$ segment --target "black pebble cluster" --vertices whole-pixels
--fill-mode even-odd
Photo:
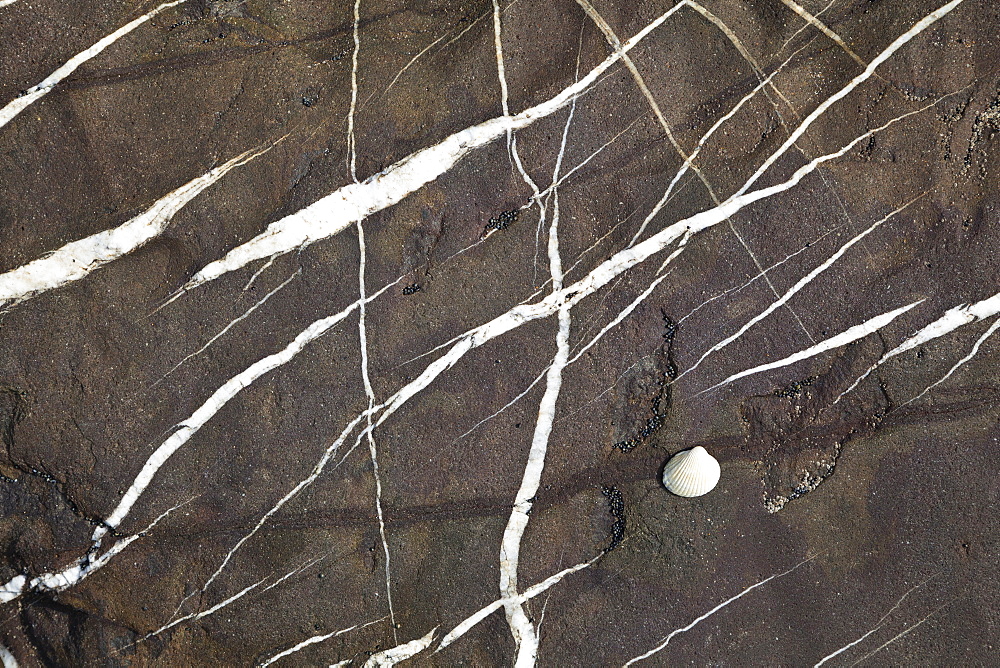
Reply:
[[[498,230],[504,230],[511,224],[517,221],[520,212],[516,209],[503,212],[497,216],[489,220],[486,226],[487,230],[493,229]]]
[[[612,527],[612,535],[611,542],[604,552],[609,552],[617,547],[623,541],[625,530],[625,516],[623,498],[621,491],[616,486],[602,486],[602,492],[608,500],[609,512],[616,520]]]
[[[414,283],[403,288],[402,294],[408,296],[419,292],[422,288],[420,284]]]

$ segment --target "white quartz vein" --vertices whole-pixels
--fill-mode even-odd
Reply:
[[[840,36],[819,19],[793,0],[780,0],[787,6],[807,22],[815,27],[832,40],[862,67],[866,67],[867,63],[856,54],[846,43]]]
[[[0,645],[0,661],[2,664],[3,668],[18,668],[19,665],[13,653],[5,646]]]
[[[284,288],[300,275],[302,271],[301,266],[288,278],[247,309],[239,316],[231,321],[197,350],[185,357],[181,360],[157,381],[153,384],[152,388],[159,384],[183,365],[191,359],[203,353],[216,341],[223,336],[231,329],[251,315],[258,309],[264,305],[273,296]]]
[[[676,629],[666,636],[660,645],[649,651],[626,662],[623,666],[627,667],[644,660],[659,652],[666,647],[672,638],[681,633],[688,631],[712,615],[754,590],[775,579],[780,578],[793,572],[803,565],[820,555],[815,555],[800,562],[788,570],[771,576],[752,585],[716,606],[704,614],[698,617],[686,626]]]
[[[328,639],[342,635],[354,630],[364,628],[385,621],[385,616],[383,618],[362,624],[357,624],[350,627],[326,634],[317,635],[309,638],[271,657],[265,661],[259,664],[259,668],[264,668],[287,656],[295,653],[311,645],[323,642]]]
[[[534,665],[538,649],[538,635],[520,602],[516,602],[517,590],[517,576],[521,544],[541,479],[562,381],[562,372],[568,362],[571,321],[570,306],[564,305],[558,310],[558,328],[556,338],[556,353],[546,373],[546,386],[540,405],[526,465],[502,539],[500,551],[500,593],[511,601],[505,605],[506,617],[517,647],[516,667],[527,668]],[[564,275],[558,237],[560,215],[558,189],[552,192],[553,213],[548,235],[548,253],[553,294],[563,288]],[[557,182],[575,109],[575,101],[564,126],[560,149],[552,175],[552,184]]]
[[[906,591],[896,603],[880,620],[873,628],[855,640],[826,656],[814,665],[814,668],[818,668],[831,659],[839,655],[862,642],[881,628],[895,611],[899,608],[909,595],[922,586],[936,575],[936,574],[927,578]]]
[[[735,196],[741,195],[748,191],[756,182],[790,147],[794,145],[813,123],[818,119],[834,104],[845,97],[855,89],[874,75],[878,67],[914,38],[962,3],[965,0],[952,0],[918,21],[909,29],[897,38],[871,61],[864,70],[839,91],[830,96],[814,109],[796,128],[785,141],[756,171],[744,184]]]
[[[95,557],[96,547],[68,567],[60,571],[41,574],[30,580],[24,575],[16,576],[0,588],[0,602],[8,602],[16,599],[26,591],[61,591],[77,584],[101,568],[138,538],[147,534],[162,520],[176,510],[190,503],[194,499],[190,499],[163,512],[143,530],[135,534],[119,539],[107,551]]]
[[[367,299],[365,282],[366,270],[366,252],[365,235],[362,222],[358,220],[357,227],[359,243],[359,333],[361,357],[361,373],[368,404],[368,425],[367,436],[375,486],[375,505],[381,541],[385,560],[384,565],[387,602],[394,635],[395,637],[397,627],[392,597],[391,564],[382,504],[382,486],[372,419],[372,411],[376,401],[374,390],[370,378],[365,304]]]
[[[164,232],[175,215],[189,202],[232,170],[268,152],[277,142],[269,147],[246,152],[194,179],[159,199],[146,211],[117,227],[71,242],[44,256],[0,275],[0,307],[23,301],[39,294],[84,278],[100,267],[134,251]]]
[[[230,251],[221,259],[210,263],[194,275],[180,291],[185,292],[242,267],[251,262],[312,243],[339,233],[352,224],[397,203],[414,191],[444,174],[468,153],[493,141],[507,132],[521,129],[559,110],[588,88],[608,69],[677,11],[678,6],[669,10],[650,23],[585,76],[550,99],[513,116],[497,117],[453,134],[438,144],[419,150],[360,183],[351,183],[299,211],[269,225],[263,233]]]
[[[361,0],[355,0],[353,11],[353,38],[354,46],[352,54],[351,89],[351,98],[347,122],[347,133],[349,168],[352,181],[357,183],[356,164],[355,115],[357,105],[358,83],[358,58],[360,49],[359,30]]]
[[[938,319],[919,330],[893,349],[886,353],[874,364],[868,369],[848,388],[838,396],[834,403],[838,402],[844,396],[854,389],[877,368],[890,359],[949,333],[962,326],[997,315],[1000,311],[1000,293],[973,304],[962,304],[947,311]]]
[[[996,319],[990,326],[978,340],[977,340],[968,354],[957,362],[944,376],[924,389],[921,393],[901,404],[901,407],[921,398],[935,387],[946,381],[950,376],[962,366],[976,356],[982,344],[1000,328],[1000,319]]]
[[[168,8],[181,4],[184,0],[175,0],[160,5],[149,12],[125,25],[114,32],[106,36],[87,49],[75,55],[38,84],[30,88],[22,95],[12,101],[0,110],[0,129],[7,124],[27,107],[48,93],[59,83],[75,71],[79,66],[98,55],[108,47],[161,12]]]
[[[696,370],[707,357],[721,350],[738,339],[756,324],[770,315],[808,285],[818,276],[829,268],[852,247],[874,231],[885,222],[904,210],[916,201],[923,197],[927,193],[923,193],[907,202],[877,221],[845,243],[825,261],[816,267],[793,285],[778,300],[771,303],[768,307],[752,318],[734,333],[713,346],[703,353],[696,363],[678,376],[677,380]]]
[[[950,605],[956,599],[952,599],[936,608],[927,615],[914,624],[908,627],[898,634],[871,652],[852,664],[852,667],[861,663],[891,644],[908,634],[917,628],[946,606]]]
[[[766,371],[784,367],[843,346],[858,340],[884,327],[903,314],[925,301],[921,299],[870,319],[860,324],[853,326],[841,333],[777,361],[757,366],[730,376],[724,380],[700,392],[696,396],[713,391],[740,379]]]
[[[387,668],[412,657],[421,652],[433,643],[437,629],[436,627],[422,637],[372,655],[364,664],[364,668]]]
[[[135,503],[152,481],[157,472],[175,452],[188,442],[193,435],[241,391],[262,376],[293,359],[307,344],[323,335],[353,312],[360,304],[360,300],[353,303],[339,313],[315,321],[282,350],[259,360],[223,384],[188,418],[177,425],[178,429],[153,452],[115,509],[106,520],[107,526],[116,527],[126,517]],[[398,280],[370,296],[366,301],[372,301],[398,282]],[[98,527],[94,533],[94,541],[99,540],[108,530],[104,527]]]
[[[0,0],[0,8],[14,4],[12,3],[19,1],[17,0]]]

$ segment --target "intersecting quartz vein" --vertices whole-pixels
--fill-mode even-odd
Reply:
[[[371,410],[376,401],[369,370],[368,344],[366,318],[366,246],[363,222],[360,218],[356,223],[359,247],[359,334],[361,358],[361,374],[369,408],[367,437],[375,485],[375,505],[381,539],[385,560],[384,566],[387,603],[394,635],[397,629],[392,597],[390,553],[387,540],[382,503],[382,484],[378,461],[377,450],[371,418]],[[358,81],[357,77],[360,46],[359,29],[361,0],[354,0],[353,33],[354,46],[352,58],[351,93],[351,100],[348,118],[348,146],[350,174],[353,181],[357,184],[356,161],[356,141],[354,123],[358,93]]]
[[[48,93],[59,83],[71,74],[81,65],[99,54],[108,47],[164,10],[180,4],[186,0],[175,0],[160,5],[154,9],[106,36],[87,49],[75,55],[46,78],[9,103],[0,110],[0,129],[7,124],[27,107]]]
[[[784,49],[788,47],[791,42],[800,34],[809,28],[811,24],[807,21],[787,39],[784,42],[781,48],[776,53],[781,53]],[[813,15],[817,19],[825,13],[837,0],[830,0],[821,10]]]
[[[383,651],[373,654],[365,663],[363,668],[388,668],[400,662],[410,658],[423,651],[433,643],[437,628],[437,626],[422,637]]]
[[[282,350],[259,360],[223,384],[188,418],[177,425],[178,429],[153,452],[115,509],[106,520],[106,526],[115,527],[128,515],[132,507],[152,481],[160,467],[235,396],[262,376],[290,361],[309,343],[323,335],[353,312],[360,304],[360,300],[351,304],[339,313],[315,321]],[[366,301],[372,301],[401,280],[400,278],[368,297]],[[102,526],[95,529],[93,540],[100,540],[108,531]]]
[[[0,8],[14,4],[12,3],[19,1],[17,0],[0,0]]]
[[[918,347],[930,341],[950,333],[962,326],[997,315],[1000,311],[1000,293],[973,304],[962,304],[947,311],[937,320],[922,328],[905,340],[895,348],[886,353],[874,364],[868,369],[849,387],[835,399],[834,404],[858,386],[861,382],[886,361],[903,353]]]
[[[807,22],[815,27],[833,41],[861,66],[865,68],[868,64],[850,48],[842,38],[815,15],[814,15],[793,0],[780,0],[787,6]]]
[[[874,75],[878,67],[918,35],[960,5],[965,0],[951,0],[912,25],[907,31],[898,37],[869,63],[866,68],[839,91],[830,96],[819,105],[798,125],[778,150],[771,154],[734,196],[738,196],[747,192],[756,182],[808,129],[816,121],[832,106]]]
[[[702,354],[696,363],[679,375],[676,380],[680,379],[697,369],[706,358],[733,343],[755,325],[778,309],[808,285],[818,276],[828,269],[852,247],[873,232],[886,221],[903,211],[913,203],[927,194],[923,193],[905,203],[871,225],[845,243],[825,261],[816,267],[797,282],[775,301],[732,334],[714,345]]]
[[[911,632],[927,621],[940,610],[954,602],[957,599],[952,599],[936,608],[927,615],[892,638],[871,652],[852,664],[852,667],[863,662],[889,645],[893,643]]]
[[[685,238],[718,224],[749,205],[788,190],[823,162],[839,157],[869,136],[913,114],[920,113],[921,109],[905,114],[859,136],[838,151],[814,159],[797,170],[788,181],[747,193],[748,185],[742,188],[742,194],[731,197],[721,204],[667,226],[649,238],[612,256],[575,283],[555,291],[538,303],[518,305],[494,319],[467,332],[459,338],[449,350],[432,363],[417,377],[384,402],[366,411],[350,422],[324,452],[307,478],[301,481],[261,518],[257,525],[237,543],[213,578],[217,576],[236,550],[254,535],[271,516],[321,475],[333,455],[348,436],[368,415],[383,411],[373,426],[378,426],[472,350],[528,322],[551,316],[566,307],[570,308],[606,285],[616,277],[652,256],[674,241]],[[189,418],[180,424],[178,430],[155,450],[105,523],[115,528],[128,514],[165,462],[232,398],[259,377],[289,361],[310,342],[323,334],[357,307],[357,302],[340,313],[314,322],[284,349],[255,363],[223,385]],[[906,42],[913,37],[917,27],[924,29],[963,0],[953,0],[949,4],[927,16],[907,32]],[[558,96],[569,102],[576,91],[584,89],[599,67]],[[667,19],[675,7],[650,24],[629,41],[633,45]],[[95,529],[94,540],[98,541],[108,532],[104,526]],[[787,142],[766,161],[773,164],[776,154],[786,151],[791,144]],[[894,52],[900,47],[900,37],[886,50]],[[883,63],[887,57],[883,51],[872,63]],[[814,121],[820,115],[815,112],[803,124]],[[824,111],[832,105],[828,100],[819,107]],[[386,286],[370,300],[391,286]],[[839,93],[832,97],[844,97]]]
[[[500,598],[479,610],[461,622],[451,631],[443,637],[435,653],[442,650],[457,640],[490,615],[499,610],[510,603],[510,599]],[[520,605],[545,592],[568,576],[593,565],[602,555],[558,572],[538,583],[528,588],[523,592],[515,596],[513,600]]]
[[[658,104],[631,58],[627,55],[623,55],[623,62],[629,70],[673,147],[683,161],[682,167],[661,200],[664,204],[669,198],[670,192],[677,181],[688,169],[694,171],[716,206],[720,205],[720,200],[704,174],[693,162],[695,156],[686,153],[675,138]],[[698,3],[691,0],[683,0],[678,6],[686,4],[717,26],[728,38],[761,78],[761,71],[735,34],[720,20]],[[616,50],[621,49],[621,43],[611,27],[587,0],[576,0],[602,32],[611,46]],[[726,220],[729,228],[757,267],[763,273],[763,267],[756,255],[731,220]],[[786,307],[809,339],[813,340],[811,335],[796,313],[790,307]],[[773,293],[778,296],[776,288],[771,282],[770,277],[765,274],[764,278]],[[633,237],[632,244],[638,237],[641,231]],[[772,77],[768,77],[764,82],[770,83]]]
[[[287,656],[295,653],[311,645],[323,642],[328,639],[342,635],[357,629],[362,629],[385,621],[388,618],[383,618],[362,624],[357,624],[350,627],[329,633],[313,636],[281,652],[258,664],[259,668],[264,668]]]
[[[748,280],[740,285],[729,288],[719,293],[714,295],[703,301],[685,315],[678,319],[677,325],[679,325],[712,303],[731,294],[738,293],[751,285],[759,279],[763,273],[769,273],[782,266],[792,259],[814,246],[820,241],[826,237],[842,228],[844,224],[832,228],[812,241],[808,242],[803,246],[767,268],[763,272],[756,274]]]
[[[256,590],[269,580],[272,576],[268,576],[243,588],[243,589],[218,603],[204,610],[173,619],[156,630],[147,634],[136,643],[144,641],[157,636],[183,623],[199,620],[212,615],[241,599],[246,595]],[[328,555],[313,559],[285,574],[261,590],[261,593],[271,590],[291,578],[316,564]]]
[[[633,48],[677,11],[679,6],[675,6],[650,23],[578,81],[553,97],[514,116],[497,117],[455,133],[437,144],[417,151],[360,183],[351,183],[312,204],[269,225],[263,233],[230,251],[221,259],[211,262],[193,276],[179,291],[178,295],[258,260],[336,235],[352,224],[397,203],[419,188],[443,175],[470,152],[492,142],[507,132],[524,128],[556,112],[588,89],[605,72],[617,63],[623,55]]]
[[[789,574],[816,558],[818,554],[800,562],[788,570],[768,577],[748,587],[739,593],[724,601],[696,619],[686,626],[676,629],[666,636],[660,645],[645,653],[630,660],[624,664],[625,668],[648,658],[659,652],[667,646],[672,638],[679,634],[690,630],[698,624],[747,594],[771,581]]]
[[[101,568],[138,538],[146,535],[162,520],[173,512],[194,500],[192,498],[163,512],[144,529],[138,533],[119,539],[107,551],[95,557],[96,549],[93,549],[70,566],[60,571],[41,574],[30,580],[25,575],[18,575],[0,587],[0,602],[8,602],[16,599],[27,591],[61,591],[77,584]]]
[[[503,533],[500,551],[500,571],[499,586],[501,595],[510,600],[505,606],[506,617],[517,647],[516,666],[525,668],[534,665],[538,649],[538,636],[521,603],[516,601],[518,572],[521,543],[540,483],[562,383],[562,373],[568,361],[571,321],[570,306],[565,304],[558,310],[558,328],[556,338],[556,352],[546,374],[546,386],[540,405],[526,465],[508,522]],[[553,190],[553,211],[548,238],[548,252],[552,290],[555,294],[563,288],[564,276],[558,236],[560,215],[558,190]],[[552,175],[552,184],[558,180],[575,106],[575,100],[563,129],[560,149]]]
[[[935,574],[918,583],[908,590],[902,596],[896,603],[879,621],[873,628],[858,638],[826,656],[814,665],[814,668],[818,668],[831,659],[839,655],[862,642],[881,628],[895,611],[899,608],[909,595],[925,584],[937,574]]]
[[[370,415],[380,413],[372,428],[378,427],[411,399],[429,386],[443,373],[459,362],[467,353],[527,323],[554,315],[564,308],[571,308],[609,283],[618,276],[662,250],[678,239],[686,240],[695,234],[722,222],[747,206],[791,189],[823,162],[841,156],[866,138],[896,122],[932,106],[935,102],[922,109],[909,112],[859,136],[838,151],[816,158],[800,168],[787,181],[739,196],[668,226],[642,242],[618,252],[579,280],[532,304],[519,304],[499,316],[456,337],[450,349],[430,364],[415,378],[382,403],[363,412],[348,423],[337,438],[326,448],[308,476],[298,483],[260,518],[257,524],[236,543],[209,582],[219,575],[233,555],[267,523],[274,514],[322,475],[330,461],[355,428]],[[188,440],[193,432],[186,432],[175,440],[167,440],[151,457],[112,517],[118,521],[125,515],[169,456]],[[252,381],[260,374],[248,372],[264,364],[265,360],[281,356],[270,369],[289,360],[307,343],[318,335],[306,334],[315,330],[326,331],[331,325],[326,318],[312,325],[282,352],[255,364],[246,371]],[[809,349],[810,355],[840,344],[840,338],[849,338],[895,317],[915,304],[874,319]],[[199,427],[222,406],[210,398],[194,423]],[[354,444],[341,458],[341,462],[357,448],[369,429],[362,429]],[[226,385],[226,402],[239,391],[238,381]],[[332,317],[338,321],[347,316],[345,312]],[[94,537],[104,535],[100,528]],[[193,424],[192,418],[182,425]],[[676,257],[682,246],[670,257]],[[756,374],[764,369],[750,370]]]
[[[357,227],[360,253],[359,276],[359,334],[361,353],[361,373],[368,404],[367,419],[368,423],[367,436],[375,486],[375,505],[381,541],[385,559],[384,567],[387,603],[393,630],[395,637],[397,627],[392,596],[391,573],[391,564],[382,504],[382,483],[378,461],[377,450],[372,422],[372,414],[376,399],[370,377],[365,304],[367,300],[365,283],[366,255],[365,237],[362,222],[358,220]]]
[[[946,381],[950,376],[962,366],[973,358],[978,352],[982,344],[1000,328],[1000,319],[996,319],[990,326],[978,340],[977,340],[968,354],[957,362],[944,376],[926,388],[919,394],[900,405],[902,406],[906,405],[921,398],[935,387]]]
[[[84,278],[102,266],[136,250],[164,232],[175,215],[188,203],[231,171],[264,154],[280,142],[283,138],[268,147],[248,151],[214,168],[162,197],[143,213],[118,226],[69,243],[35,260],[0,275],[0,307],[20,302],[42,293]]]

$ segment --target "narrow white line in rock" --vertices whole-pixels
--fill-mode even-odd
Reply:
[[[688,631],[704,620],[755,589],[775,579],[780,578],[793,572],[803,565],[820,555],[815,555],[797,564],[788,570],[771,576],[748,587],[739,593],[716,606],[687,625],[673,631],[655,648],[646,653],[632,659],[624,664],[626,668],[655,654],[665,648],[672,638],[681,633]]]
[[[3,668],[18,668],[19,665],[13,653],[5,646],[0,645],[0,662],[2,662]],[[4,5],[0,4],[0,8]],[[14,0],[10,0],[12,3]]]
[[[807,23],[812,25],[822,32],[839,46],[854,60],[863,67],[867,67],[867,63],[856,54],[837,33],[832,30],[823,22],[800,5],[793,0],[780,0],[787,6],[806,21]]]
[[[428,51],[448,36],[451,30],[432,42],[426,47],[419,52],[398,72],[390,82],[381,92],[373,91],[361,105],[361,109],[365,108],[376,94],[380,96],[385,95],[398,81],[407,70]]]
[[[917,628],[942,609],[954,602],[955,598],[936,608],[926,616],[874,650],[851,665],[852,667],[865,661],[872,656]]]
[[[842,99],[872,76],[878,67],[919,34],[961,4],[965,0],[952,0],[926,16],[897,38],[871,61],[862,73],[858,75],[840,90],[827,98],[802,121],[779,148],[763,163],[734,196],[739,196],[747,192],[752,186],[789,148],[793,146],[812,124],[826,112],[833,104]]]
[[[182,3],[186,0],[175,0],[160,5],[146,14],[134,20],[98,41],[91,47],[77,54],[39,83],[28,90],[19,97],[10,102],[0,110],[0,129],[30,105],[45,95],[59,83],[75,71],[80,65],[96,56],[109,46],[164,10]]]
[[[734,333],[713,346],[703,353],[696,363],[678,376],[675,382],[697,369],[705,359],[714,353],[723,349],[738,339],[756,324],[768,316],[787,302],[839,259],[852,247],[874,231],[885,222],[896,215],[927,194],[926,192],[915,197],[877,221],[842,245],[834,254],[803,277],[784,293],[778,300],[771,303],[768,307],[752,318]]]
[[[922,299],[870,319],[858,325],[852,327],[837,335],[822,341],[815,345],[780,360],[755,367],[733,375],[718,383],[696,394],[698,396],[729,384],[739,379],[777,368],[781,368],[815,356],[843,346],[865,337],[887,325],[901,315],[925,301]]]
[[[387,668],[412,657],[421,652],[432,644],[437,630],[437,626],[423,637],[381,652],[372,655],[365,663],[363,668]]]
[[[872,629],[857,639],[826,656],[813,666],[818,668],[831,659],[835,657],[860,643],[880,629],[894,612],[898,609],[909,595],[917,589],[921,587],[936,575],[936,574],[927,578],[914,586],[902,595],[902,596],[896,603],[880,620]]]
[[[528,393],[545,377],[550,367],[548,365],[529,385],[528,387],[493,414],[479,421],[464,433],[452,441],[452,445],[462,440],[484,424],[498,416],[511,406],[516,403]]]
[[[505,72],[505,64],[503,56],[501,14],[499,0],[492,0],[495,50],[497,65],[497,69],[501,93],[501,105],[503,116],[510,116],[509,105],[509,94]],[[511,151],[512,133],[509,128],[506,133],[507,135],[508,151]],[[530,178],[525,175],[525,178],[530,181]]]
[[[269,225],[263,233],[230,251],[221,259],[210,263],[192,277],[180,292],[187,291],[242,267],[251,262],[285,251],[307,245],[339,233],[352,224],[397,203],[410,194],[448,171],[469,152],[490,143],[510,130],[522,129],[562,108],[583,92],[625,54],[674,14],[683,5],[677,5],[655,19],[580,80],[546,101],[523,111],[515,116],[501,116],[457,132],[439,143],[416,152],[360,183],[351,183],[299,211]]]
[[[84,278],[96,269],[137,249],[164,232],[174,216],[189,202],[232,170],[264,154],[278,144],[279,140],[267,148],[249,151],[240,155],[196,178],[159,199],[148,210],[117,227],[71,242],[44,256],[0,275],[0,307],[20,302],[42,293]]]
[[[367,299],[365,282],[366,270],[366,252],[365,235],[362,222],[358,220],[357,227],[359,243],[359,333],[361,357],[361,373],[368,404],[367,420],[368,424],[367,437],[372,464],[375,487],[375,506],[385,561],[384,566],[387,603],[394,636],[396,640],[397,627],[392,598],[391,569],[390,553],[387,540],[382,503],[382,485],[372,422],[372,412],[376,402],[375,394],[370,378],[365,304]]]
[[[263,662],[259,664],[259,668],[264,668],[285,657],[295,653],[308,646],[319,643],[331,638],[345,634],[356,629],[362,629],[375,624],[385,621],[386,617],[363,624],[359,624],[337,631],[331,633],[314,636],[295,645],[275,655]]]
[[[26,591],[60,591],[75,585],[101,568],[138,538],[143,536],[153,529],[161,521],[173,512],[194,500],[192,498],[163,512],[139,533],[120,539],[105,552],[95,558],[93,549],[70,566],[60,571],[41,574],[29,581],[24,575],[18,575],[0,588],[0,603],[13,601]]]
[[[159,635],[168,630],[182,623],[189,621],[196,621],[214,614],[242,598],[247,594],[255,590],[273,577],[267,576],[243,589],[213,606],[205,610],[194,613],[172,620],[158,629],[144,636],[142,641]],[[328,554],[313,559],[285,574],[260,591],[261,593],[271,590],[290,578],[295,576],[326,558]]]
[[[262,376],[290,361],[310,342],[320,337],[345,318],[359,306],[359,302],[355,302],[337,314],[315,321],[282,350],[263,358],[229,380],[219,388],[188,418],[178,425],[178,429],[153,452],[115,509],[106,521],[107,526],[116,527],[125,518],[163,464],[234,397],[241,391]],[[398,279],[395,283],[389,284],[369,297],[371,302],[402,279]],[[98,527],[94,533],[94,541],[99,540],[108,530],[104,527]]]
[[[635,119],[610,139],[595,150],[586,158],[563,175],[558,181],[539,193],[539,197],[546,197],[556,188],[560,186],[579,170],[580,170],[621,137],[632,129],[643,118],[640,116]],[[526,209],[530,207],[530,203],[521,208]]]
[[[490,615],[500,609],[509,601],[505,598],[501,598],[482,608],[459,624],[451,631],[445,635],[435,653],[439,652],[457,640]],[[593,559],[563,570],[536,584],[516,596],[515,600],[522,604],[546,591],[569,575],[589,567],[597,561],[601,555]]]
[[[277,259],[283,256],[283,254],[279,254],[270,257],[251,277],[243,287],[242,292],[246,292],[267,269],[272,266]]]
[[[1000,319],[996,319],[981,337],[977,340],[968,354],[957,362],[943,377],[929,386],[918,395],[900,405],[903,406],[921,398],[931,390],[945,381],[960,367],[972,359],[978,352],[982,344],[1000,328]]]
[[[651,284],[611,321],[604,326],[600,331],[569,360],[568,364],[575,363],[588,350],[601,340],[606,333],[619,324],[634,311],[636,307],[650,295],[655,289],[669,274],[664,274],[655,279]]]
[[[245,319],[262,306],[274,295],[280,291],[302,273],[301,266],[287,279],[272,290],[250,307],[242,314],[229,323],[196,351],[186,356],[173,367],[150,387],[155,387],[191,359],[201,354],[206,350],[216,341],[223,336],[231,329]]]
[[[584,410],[590,405],[612,390],[628,375],[644,361],[652,355],[648,353],[632,364],[616,378],[614,382],[585,403],[579,405],[572,411],[559,418],[556,422],[557,424],[569,419],[574,415]]]
[[[356,170],[356,143],[354,123],[357,104],[358,83],[357,76],[360,45],[359,34],[360,10],[361,0],[355,0],[353,11],[353,38],[354,46],[352,55],[351,92],[351,99],[347,122],[347,134],[349,169],[352,181],[358,182]]]
[[[833,403],[837,403],[844,396],[854,389],[876,369],[888,360],[903,353],[949,333],[962,326],[996,315],[1000,312],[1000,293],[971,305],[967,304],[960,305],[949,310],[938,319],[921,329],[905,340],[901,344],[884,355],[863,374],[848,388],[838,396]]]
[[[800,34],[809,28],[810,24],[807,22],[792,34],[789,38],[785,40],[782,46],[778,51],[779,54]],[[817,18],[823,15],[837,0],[830,0],[821,10],[814,15]]]
[[[691,317],[710,304],[731,294],[737,293],[750,286],[760,278],[763,273],[758,273],[741,285],[730,288],[711,297],[705,300],[678,320],[677,325],[681,324],[686,320]],[[841,229],[844,225],[843,223],[824,233],[819,237],[810,242],[806,243],[803,247],[765,269],[764,272],[770,272],[780,267],[795,257],[809,249],[830,234]]]
[[[691,7],[719,29],[733,45],[741,56],[751,68],[759,79],[763,79],[763,71],[758,64],[755,59],[736,34],[719,18],[705,7],[694,0],[689,0]],[[791,108],[793,108],[790,101],[785,96],[777,87],[770,85],[771,89],[778,97],[782,101]]]

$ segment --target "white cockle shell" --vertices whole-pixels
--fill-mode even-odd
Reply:
[[[721,472],[720,463],[701,446],[697,446],[691,449],[680,452],[673,456],[665,466],[663,476],[663,483],[667,489],[678,496],[687,497],[695,497],[703,495],[714,489],[720,478]]]

